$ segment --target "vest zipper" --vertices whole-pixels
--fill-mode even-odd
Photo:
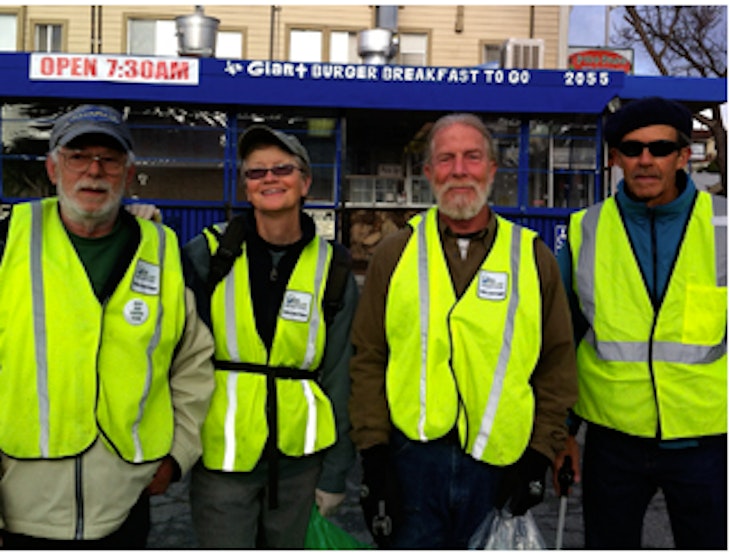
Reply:
[[[657,287],[658,277],[657,272],[658,268],[657,257],[657,243],[655,217],[655,211],[650,209],[649,214],[651,245],[652,279],[650,295],[654,313],[651,331],[649,338],[648,349],[648,357],[647,361],[652,385],[652,389],[657,415],[656,438],[661,440],[660,406],[658,399],[657,389],[653,363],[653,349],[655,332],[658,318],[659,302]]]
[[[84,533],[84,508],[83,485],[82,456],[77,456],[74,461],[75,471],[75,488],[76,510],[76,528],[74,538],[76,540],[82,540]]]
[[[75,477],[76,515],[76,527],[74,539],[78,540],[82,540],[84,536],[84,525],[85,527],[84,512],[83,475],[82,464],[83,466],[83,456],[80,455],[75,458]],[[98,357],[100,352],[101,342],[101,337],[103,333],[104,319],[105,310],[108,303],[109,297],[107,296],[100,300],[102,314],[101,317],[101,327],[98,339],[98,344],[95,364],[98,378],[98,365],[99,361]],[[98,381],[97,383],[97,395],[98,393]]]

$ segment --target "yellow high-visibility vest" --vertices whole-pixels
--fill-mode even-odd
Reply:
[[[409,221],[414,230],[392,275],[386,302],[386,332],[389,354],[386,376],[386,392],[393,424],[412,440],[427,441],[442,437],[457,425],[463,449],[476,459],[499,466],[515,463],[527,446],[532,432],[534,415],[534,397],[529,381],[538,359],[541,345],[542,304],[539,277],[534,256],[535,233],[499,218],[493,247],[462,297],[456,299],[438,231],[437,210],[433,208]]]
[[[299,457],[311,454],[331,446],[335,442],[336,434],[333,407],[316,380],[317,372],[325,349],[326,329],[322,304],[333,247],[320,237],[316,237],[303,249],[285,289],[270,353],[257,332],[249,279],[249,263],[244,242],[243,254],[236,259],[231,270],[217,285],[211,297],[211,319],[215,344],[215,387],[210,408],[202,429],[204,465],[209,469],[230,472],[247,472],[253,469],[262,456],[266,440],[270,434],[276,437],[278,450],[285,455]],[[276,411],[277,429],[270,428],[266,415],[267,404]],[[206,232],[210,252],[215,253],[219,242],[212,233]]]
[[[699,191],[659,310],[653,307],[614,197],[571,216],[569,238],[573,259],[573,283],[582,311],[591,326],[577,349],[579,397],[575,410],[583,419],[635,436],[674,439],[727,433],[727,363],[726,202]]]
[[[121,281],[106,303],[101,306],[58,214],[58,202],[56,198],[15,205],[8,231],[7,244],[0,268],[0,449],[10,457],[54,459],[77,455],[89,447],[99,436],[126,461],[137,463],[157,460],[169,453],[173,437],[174,417],[168,377],[171,361],[185,324],[184,287],[177,239],[171,230],[147,221],[140,221],[141,242]]]

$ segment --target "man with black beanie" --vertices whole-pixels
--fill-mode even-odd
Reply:
[[[624,171],[616,195],[571,216],[566,247],[559,252],[559,263],[572,308],[580,390],[571,432],[576,433],[582,420],[588,421],[582,475],[578,465],[579,449],[574,437],[568,439],[565,452],[557,457],[554,467],[559,467],[567,453],[572,459],[577,482],[582,480],[586,549],[640,549],[646,507],[659,488],[664,495],[677,549],[727,549],[727,199],[698,191],[685,169],[689,159],[692,115],[682,104],[653,96],[633,101],[609,117],[605,131],[613,163]]]

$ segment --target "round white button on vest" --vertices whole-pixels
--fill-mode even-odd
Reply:
[[[142,324],[149,318],[149,308],[147,304],[143,299],[135,298],[127,302],[127,303],[124,307],[124,315],[125,319],[129,324],[137,326]]]

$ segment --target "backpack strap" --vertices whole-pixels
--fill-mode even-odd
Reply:
[[[245,237],[245,224],[243,216],[237,216],[230,221],[222,233],[214,226],[210,225],[207,229],[219,239],[219,245],[215,254],[211,257],[207,283],[209,294],[211,294],[217,285],[230,271],[236,258],[241,255],[243,251],[242,247]],[[323,304],[325,322],[328,327],[344,304],[344,293],[352,264],[351,254],[347,248],[337,242],[329,241],[333,248],[333,253],[324,295]]]
[[[219,245],[214,255],[211,257],[207,283],[209,294],[211,294],[217,285],[229,272],[236,258],[241,255],[243,251],[242,247],[245,237],[245,224],[244,217],[239,215],[230,220],[222,234],[212,225],[208,227],[209,231],[218,237]]]
[[[347,284],[348,276],[351,270],[352,264],[351,253],[343,245],[333,241],[329,241],[333,248],[333,255],[326,285],[323,303],[325,321],[327,326],[331,324],[335,316],[344,305],[344,294]]]

